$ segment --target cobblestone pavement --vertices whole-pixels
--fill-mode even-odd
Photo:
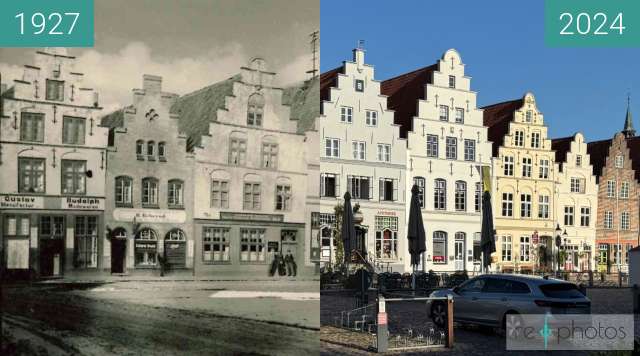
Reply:
[[[320,334],[322,354],[329,355],[367,355],[372,354],[373,337],[366,333],[353,332],[331,326],[335,320],[332,316],[331,310],[342,307],[346,304],[337,294],[327,299],[323,293],[321,301],[322,310],[321,319],[322,325]],[[454,349],[437,348],[412,352],[390,352],[389,354],[417,355],[422,354],[455,355],[514,355],[516,351],[506,351],[504,336],[498,335],[493,329],[459,325],[456,323],[454,335]],[[633,300],[630,288],[600,288],[598,289],[589,289],[587,293],[592,302],[592,314],[627,314],[633,312]],[[396,311],[400,319],[396,318],[394,322],[406,325],[413,325],[431,323],[425,320],[425,313],[414,307],[402,312]],[[525,355],[545,355],[550,353],[554,355],[593,355],[596,353],[584,351],[556,351],[552,352],[536,351],[525,351]],[[389,329],[393,329],[392,310],[388,309],[389,317]],[[635,330],[636,339],[640,339],[640,333],[637,326]],[[640,320],[636,314],[636,325],[640,325]]]

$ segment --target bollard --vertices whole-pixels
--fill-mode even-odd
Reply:
[[[378,353],[387,352],[388,350],[388,322],[385,305],[385,300],[384,296],[380,296],[378,300],[378,304],[377,323],[377,341],[376,350]]]
[[[453,298],[451,295],[447,295],[447,345],[445,345],[449,348],[453,348],[454,336],[453,312],[453,302],[454,304]]]

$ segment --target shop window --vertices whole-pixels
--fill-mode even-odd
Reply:
[[[149,206],[153,207],[158,206],[158,180],[154,178],[144,178],[142,181],[142,206]]]
[[[132,188],[133,182],[132,178],[124,176],[116,177],[115,182],[115,200],[116,206],[132,206]]]
[[[228,228],[204,227],[203,230],[203,261],[213,263],[222,263],[230,261],[230,233]]]
[[[63,144],[85,145],[85,136],[86,118],[72,117],[65,116],[63,119]]]
[[[376,242],[376,258],[383,259],[397,259],[398,245],[398,238],[397,234],[398,224],[398,218],[389,216],[375,216]]]
[[[45,193],[45,159],[39,158],[19,158],[18,161],[19,170],[18,184],[20,193]]]
[[[250,229],[246,228],[240,230],[240,262],[265,262],[265,253],[264,249],[265,245],[265,229]]]
[[[75,216],[75,245],[74,268],[97,268],[98,250],[97,244],[98,230],[98,216]]]
[[[29,241],[28,237],[30,236],[30,219],[28,215],[5,215],[3,233],[5,241],[6,255],[5,265],[7,269],[29,269]]]
[[[44,114],[23,112],[21,113],[20,134],[20,141],[40,142],[44,142]]]
[[[180,180],[170,180],[168,183],[168,203],[169,207],[180,208],[184,206],[183,197],[184,183]]]
[[[135,266],[155,266],[157,262],[157,235],[155,231],[148,228],[144,228],[137,233],[135,240]]]
[[[435,231],[433,235],[433,257],[432,259],[434,264],[447,264],[447,233],[443,231]]]
[[[326,226],[321,229],[320,233],[321,239],[321,257],[327,259],[331,257],[332,234],[332,229],[328,226]]]
[[[84,195],[86,192],[86,161],[72,160],[61,160],[62,182],[62,195]]]
[[[41,216],[39,224],[39,235],[41,238],[52,239],[60,239],[64,238],[66,234],[65,227],[65,218],[60,216]]]

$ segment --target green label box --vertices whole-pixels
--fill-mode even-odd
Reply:
[[[0,47],[94,47],[94,0],[0,0]]]
[[[545,42],[547,46],[554,47],[635,47],[640,46],[640,1],[636,0],[545,0]]]

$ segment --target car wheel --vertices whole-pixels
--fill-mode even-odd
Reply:
[[[513,311],[509,311],[504,315],[503,324],[503,329],[502,327],[504,333],[507,338],[516,338],[517,334],[516,328],[522,327],[524,323],[522,317],[517,312]]]
[[[433,323],[439,327],[443,327],[446,325],[447,319],[447,311],[446,307],[444,303],[438,302],[439,303],[434,303],[431,308],[431,316]]]

